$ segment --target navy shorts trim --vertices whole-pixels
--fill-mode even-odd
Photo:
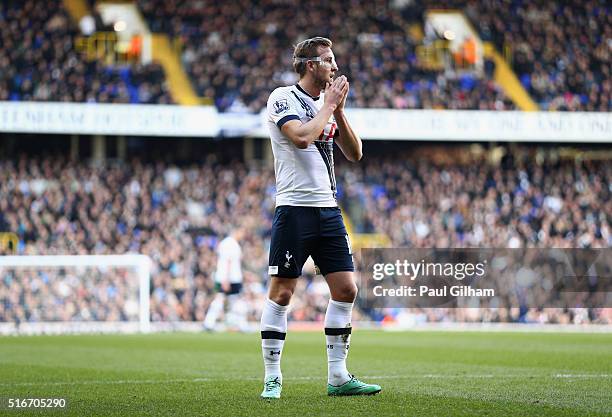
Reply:
[[[269,275],[285,278],[296,278],[301,276],[303,265],[310,255],[323,276],[333,272],[348,271],[354,271],[354,267],[350,242],[339,207],[324,207],[280,206],[276,208],[273,223],[269,259]]]

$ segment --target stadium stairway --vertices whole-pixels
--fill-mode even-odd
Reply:
[[[179,55],[171,46],[167,35],[154,33],[152,36],[152,48],[153,60],[159,62],[163,67],[171,94],[173,98],[178,104],[185,105],[212,104],[207,102],[197,96],[185,71],[181,63]]]
[[[463,23],[459,27],[465,26],[465,31],[478,38],[483,46],[483,56],[493,61],[495,65],[495,69],[493,75],[494,80],[503,90],[505,95],[515,104],[517,108],[523,111],[538,111],[539,107],[527,92],[510,66],[491,42],[483,42],[479,35],[479,31],[476,28],[470,21],[469,17],[462,10],[441,10],[433,9],[431,15],[449,15],[456,14],[461,15]]]
[[[169,90],[174,101],[179,104],[184,105],[212,104],[209,99],[198,97],[194,90],[188,77],[181,63],[179,55],[171,46],[168,36],[161,34],[151,34],[152,52],[152,59],[160,63],[164,71]],[[89,6],[86,0],[63,0],[63,4],[73,20],[78,23],[83,16],[91,13]]]
[[[389,248],[391,244],[390,238],[385,233],[356,233],[352,223],[347,213],[341,209],[342,214],[347,232],[350,238],[351,246],[353,252],[362,248]]]
[[[63,0],[63,5],[70,15],[74,22],[79,22],[83,16],[90,14],[89,6],[86,0]]]
[[[511,68],[506,61],[490,42],[484,42],[484,55],[492,60],[495,64],[494,78],[497,84],[501,86],[505,93],[516,105],[520,110],[527,111],[538,111],[539,107],[524,88]]]

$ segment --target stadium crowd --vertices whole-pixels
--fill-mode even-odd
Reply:
[[[410,28],[416,25],[423,25],[425,9],[455,8],[463,10],[485,41],[491,40],[501,52],[510,50],[510,60],[523,85],[543,110],[608,111],[612,106],[610,65],[611,15],[604,0],[532,2],[494,0],[485,2],[461,0],[430,0],[423,2],[354,1],[348,2],[311,1],[292,8],[286,2],[245,0],[231,4],[214,4],[198,1],[139,0],[139,4],[153,31],[162,31],[180,39],[184,45],[183,61],[199,94],[215,98],[216,105],[223,110],[229,109],[259,111],[272,88],[296,82],[292,70],[291,47],[298,39],[312,35],[312,21],[326,21],[326,25],[316,31],[334,40],[341,73],[345,73],[353,83],[348,106],[392,108],[514,109],[513,105],[491,79],[492,69],[490,61],[484,66],[488,69],[483,79],[466,74],[458,78],[441,71],[426,70],[417,63],[416,48],[418,42]]]
[[[292,70],[292,44],[303,37],[312,36],[312,22],[326,22],[316,33],[333,39],[341,73],[346,74],[353,83],[347,106],[383,108],[436,108],[506,110],[516,108],[492,79],[492,62],[485,62],[485,74],[457,73],[425,68],[417,57],[416,47],[422,42],[413,29],[424,24],[424,10],[431,8],[457,8],[463,10],[478,30],[483,40],[491,40],[500,51],[508,51],[511,62],[523,85],[543,110],[609,111],[612,106],[612,87],[610,70],[611,14],[604,0],[532,2],[506,1],[428,0],[424,2],[356,1],[327,2],[320,0],[300,4],[299,8],[289,7],[290,3],[271,0],[243,0],[232,3],[213,3],[194,0],[186,1],[138,0],[138,4],[152,31],[168,33],[183,45],[182,60],[199,95],[213,98],[219,110],[260,112],[270,92],[277,86],[295,83],[296,77]],[[0,3],[0,100],[62,101],[116,103],[173,103],[159,64],[108,66],[99,61],[88,61],[75,46],[79,31],[59,0],[52,0],[39,8],[33,0]]]
[[[6,268],[2,274],[2,283],[0,287],[0,321],[24,322],[77,321],[138,321],[139,308],[138,297],[138,281],[126,270],[115,270],[111,279],[106,270],[91,267],[71,268]]]
[[[416,52],[417,41],[409,34],[417,16],[412,9],[397,9],[388,1],[373,1],[329,2],[321,0],[300,3],[298,7],[291,7],[287,2],[244,0],[232,3],[213,3],[194,1],[139,0],[138,3],[152,31],[164,32],[180,40],[184,47],[183,62],[199,95],[213,97],[218,109],[259,112],[264,107],[270,91],[279,86],[294,83],[297,79],[292,67],[292,46],[299,39],[313,35],[313,22],[325,22],[317,26],[316,34],[330,37],[333,41],[340,71],[350,79],[352,88],[347,102],[347,106],[383,108],[437,108],[502,110],[515,108],[498,86],[488,77],[481,78],[468,74],[458,77],[450,77],[441,70],[425,70],[417,63]]]
[[[612,109],[612,77],[610,64],[612,44],[612,15],[609,4],[604,0],[507,1],[503,0],[480,1],[458,0],[426,0],[419,3],[419,7],[432,8],[453,8],[462,9],[479,31],[483,40],[491,40],[499,51],[509,51],[512,65],[521,82],[542,110],[575,111],[598,111],[607,112]]]
[[[22,1],[0,2],[0,100],[23,101],[61,101],[65,102],[169,104],[173,102],[166,87],[164,74],[159,64],[139,65],[108,66],[99,61],[86,61],[84,52],[76,48],[76,41],[79,34],[77,25],[72,22],[60,0],[48,0],[42,8],[35,0]]]
[[[509,155],[503,165],[491,166],[485,164],[461,165],[446,161],[443,167],[435,167],[425,159],[411,163],[414,157],[412,151],[372,160],[365,164],[352,165],[350,169],[338,168],[340,189],[339,198],[345,206],[354,208],[351,217],[365,233],[375,231],[386,233],[391,239],[392,247],[525,247],[608,247],[612,242],[609,216],[612,211],[610,183],[612,168],[607,161],[588,161],[577,167],[568,163],[534,164],[533,157],[528,155]]]
[[[147,163],[136,160],[94,166],[58,158],[22,157],[16,161],[0,160],[0,230],[16,233],[20,239],[18,254],[97,254],[144,253],[153,259],[151,307],[153,321],[202,320],[213,293],[212,275],[216,260],[215,249],[219,240],[237,221],[249,231],[241,243],[244,255],[245,291],[249,318],[257,321],[265,292],[270,227],[274,206],[274,177],[272,169],[235,161],[221,164],[211,155],[203,163],[179,167],[162,161]],[[434,161],[409,150],[391,157],[369,157],[360,165],[338,165],[339,201],[357,231],[387,233],[394,247],[610,247],[612,240],[610,229],[612,166],[606,161],[557,161],[513,153],[497,164],[488,165],[484,157],[477,163],[462,163],[456,160]],[[125,269],[104,276],[94,273],[82,283],[69,271],[3,269],[0,273],[0,321],[77,320],[86,317],[106,319],[131,317],[133,302],[109,311],[98,311],[103,304],[100,297],[129,300]],[[588,316],[568,312],[506,311],[482,309],[475,317],[461,310],[401,311],[384,315],[377,311],[357,310],[355,320],[365,317],[381,321],[411,313],[414,320],[531,321],[568,322],[577,317],[588,322],[608,321],[596,312]],[[328,292],[322,279],[309,273],[301,280],[290,313],[291,320],[323,320]]]

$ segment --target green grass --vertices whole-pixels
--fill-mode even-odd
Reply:
[[[324,335],[317,333],[289,333],[283,355],[283,398],[275,402],[260,400],[262,365],[259,336],[255,334],[182,334],[6,337],[0,337],[0,398],[62,397],[68,400],[68,410],[20,411],[0,409],[0,415],[38,415],[113,416],[132,415],[189,416],[193,415],[296,416],[324,415],[335,416],[461,415],[468,416],[559,416],[612,415],[612,334],[474,333],[417,332],[395,333],[358,331],[353,335],[348,368],[361,379],[382,385],[384,391],[378,396],[355,398],[331,398],[326,396],[326,365]]]

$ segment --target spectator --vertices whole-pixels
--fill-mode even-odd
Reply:
[[[483,38],[492,41],[500,51],[510,48],[512,65],[523,85],[543,110],[584,111],[595,111],[608,112],[612,107],[612,93],[610,55],[612,36],[610,5],[604,0],[536,1],[527,2],[498,0],[485,2],[462,0],[426,0],[423,7],[447,7],[463,9],[472,22],[479,28]]]
[[[248,233],[243,240],[245,293],[251,319],[257,319],[267,277],[267,249],[272,218],[274,185],[273,170],[238,163],[220,164],[211,159],[200,164],[178,167],[159,161],[144,163],[137,160],[94,167],[57,158],[23,157],[16,161],[0,159],[0,222],[5,230],[19,235],[19,254],[97,254],[142,253],[153,258],[151,309],[153,321],[189,320],[202,321],[212,293],[217,232],[238,218]],[[483,156],[471,159],[450,158],[444,148],[396,148],[391,153],[371,154],[363,163],[338,169],[339,201],[359,231],[386,233],[394,247],[591,247],[608,247],[612,244],[610,184],[612,169],[608,161],[556,161],[543,159],[528,148],[518,147],[500,163],[489,165]],[[87,317],[128,319],[132,313],[129,295],[135,293],[123,277],[121,270],[107,276],[77,282],[72,271],[2,271],[0,275],[0,321],[75,320]],[[292,311],[295,319],[322,320],[326,298],[318,280],[309,273],[299,283],[301,297]],[[467,317],[450,309],[439,318],[428,310],[429,320],[453,318],[475,320],[518,320],[516,316],[483,310],[478,317]],[[550,311],[529,316],[540,321],[570,321],[569,313]],[[101,295],[110,293],[127,301],[108,311]],[[89,313],[78,313],[84,307]],[[599,320],[596,311],[592,320]],[[377,318],[377,312],[367,312]]]
[[[184,46],[183,62],[199,95],[212,97],[221,112],[230,109],[237,102],[252,112],[259,112],[265,105],[268,93],[278,86],[296,83],[296,74],[278,68],[291,68],[292,56],[292,45],[313,31],[309,19],[313,16],[324,23],[315,34],[331,38],[339,61],[340,72],[346,74],[351,81],[352,89],[347,104],[353,107],[479,109],[501,110],[515,108],[493,81],[472,76],[468,83],[449,76],[440,71],[421,68],[416,58],[416,41],[408,34],[411,25],[418,22],[419,16],[410,9],[396,9],[389,1],[376,1],[330,2],[320,0],[300,4],[300,14],[295,9],[271,0],[252,1],[242,0],[237,3],[218,3],[141,0],[138,3],[152,30],[164,32],[180,39]]]
[[[22,2],[0,2],[0,100],[33,101],[93,102],[110,103],[172,103],[161,67],[157,64],[123,68],[107,67],[99,61],[86,61],[84,52],[76,50],[75,41],[79,31],[71,22],[61,3],[56,0],[51,0],[41,7],[33,0]]]

